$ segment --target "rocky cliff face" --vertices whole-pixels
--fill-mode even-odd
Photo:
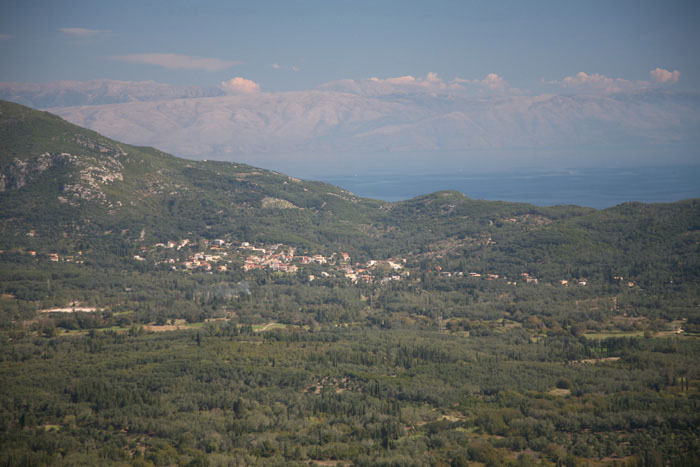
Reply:
[[[53,153],[46,152],[37,156],[21,159],[17,156],[8,164],[0,168],[0,193],[14,191],[36,182],[45,174],[51,173],[52,169],[70,167],[74,170],[68,170],[61,181],[61,193],[58,197],[59,202],[74,204],[81,200],[97,201],[103,203],[108,203],[106,194],[103,189],[104,185],[117,181],[123,181],[123,175],[124,165],[120,159],[126,157],[127,153],[119,147],[112,147],[100,142],[90,140],[82,135],[75,135],[75,141],[80,145],[91,151],[91,155],[82,154],[78,156],[67,152]]]
[[[16,158],[8,165],[0,168],[0,192],[12,191],[20,189],[30,183],[49,169],[57,165],[66,163],[66,158],[71,155],[64,153],[56,154],[44,153],[34,158],[23,160]]]

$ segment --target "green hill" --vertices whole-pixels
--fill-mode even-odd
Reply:
[[[316,247],[334,242],[332,238],[354,233],[354,225],[365,223],[384,202],[360,199],[344,190],[323,183],[303,181],[277,173],[240,164],[189,161],[171,156],[151,148],[134,147],[113,141],[68,123],[55,116],[10,103],[0,105],[0,122],[2,137],[0,188],[2,193],[1,208],[6,229],[14,227],[14,235],[29,227],[47,238],[59,238],[65,234],[74,235],[77,227],[94,231],[126,228],[137,237],[144,228],[148,239],[164,240],[186,234],[211,237],[229,234],[253,240],[275,237],[279,240],[310,244]],[[354,223],[340,227],[341,221],[328,222],[333,217]]]

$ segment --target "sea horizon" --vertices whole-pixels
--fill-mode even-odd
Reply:
[[[361,197],[396,202],[443,190],[456,190],[473,199],[530,203],[538,206],[575,205],[603,209],[627,202],[665,203],[700,197],[700,165],[669,165],[652,167],[596,168],[574,168],[554,170],[536,169],[525,169],[497,172],[471,172],[464,170],[447,173],[408,174],[404,173],[359,174],[347,175],[317,175],[311,179],[339,186]]]

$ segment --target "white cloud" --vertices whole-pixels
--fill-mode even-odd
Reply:
[[[505,89],[506,84],[502,77],[494,73],[490,73],[479,83],[484,86],[490,89],[495,90],[501,90]]]
[[[169,69],[200,70],[213,72],[225,70],[242,62],[239,62],[212,58],[175,54],[151,53],[149,54],[133,54],[111,57],[111,59],[129,63],[144,64],[158,66]]]
[[[628,91],[638,91],[651,88],[649,81],[632,81],[622,78],[615,78],[606,76],[599,73],[588,74],[584,72],[580,72],[573,76],[566,77],[559,81],[550,82],[566,88],[573,89],[585,92],[595,92],[612,93]]]
[[[545,81],[546,84],[552,84],[569,89],[583,92],[606,93],[612,93],[626,91],[634,91],[646,89],[650,88],[650,83],[646,81],[632,81],[621,78],[613,78],[597,73],[589,74],[584,72],[580,72],[575,75],[565,77],[561,80]]]
[[[565,77],[562,81],[563,85],[567,87],[586,87],[586,86],[599,89],[612,90],[624,86],[628,86],[629,81],[620,78],[614,79],[598,73],[588,74],[584,72],[580,72],[573,76]]]
[[[368,79],[356,80],[347,79],[331,82],[321,86],[320,89],[347,92],[369,96],[374,96],[398,93],[409,93],[454,94],[469,94],[477,91],[482,94],[487,93],[499,93],[522,94],[519,90],[511,86],[502,78],[493,72],[482,79],[473,80],[456,78],[452,81],[444,81],[434,72],[428,72],[424,78],[409,75],[384,78],[372,77]]]
[[[664,84],[668,83],[670,84],[678,82],[680,75],[680,73],[677,69],[672,72],[658,67],[655,69],[650,71],[650,76],[653,81]]]
[[[370,78],[370,81],[377,83],[382,83],[400,85],[406,85],[421,84],[412,76],[408,75],[406,76],[396,77],[392,77],[384,79],[380,79],[375,77]]]
[[[60,32],[74,38],[84,39],[89,38],[93,38],[100,35],[106,34],[112,32],[108,30],[103,30],[91,29],[74,27],[72,28],[63,28],[59,29]]]
[[[253,81],[240,77],[236,77],[228,81],[221,82],[221,87],[229,94],[249,94],[256,93],[260,91],[260,86]]]
[[[373,77],[368,80],[372,83],[387,85],[393,85],[399,87],[403,87],[407,88],[411,87],[416,88],[421,88],[432,91],[441,89],[445,89],[449,86],[441,80],[435,72],[428,72],[425,78],[419,78],[409,75],[382,79]]]
[[[502,77],[495,73],[488,73],[485,78],[472,80],[459,78],[460,77],[455,78],[454,83],[461,86],[462,85],[475,86],[480,89],[480,92],[521,94],[520,90],[509,85]]]
[[[614,93],[628,91],[636,91],[647,90],[653,88],[652,82],[647,81],[632,81],[622,78],[617,78],[609,77],[599,73],[595,73],[589,74],[585,72],[578,72],[576,75],[564,77],[560,80],[549,81],[541,80],[546,84],[551,84],[580,92],[597,93]],[[649,72],[652,81],[657,84],[671,84],[675,83],[679,80],[680,74],[679,70],[670,71],[656,67],[657,68]]]
[[[294,66],[287,66],[281,65],[278,63],[274,63],[270,66],[276,70],[288,70],[296,72],[299,72],[300,70],[298,67]]]

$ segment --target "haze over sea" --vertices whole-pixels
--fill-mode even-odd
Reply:
[[[320,176],[316,179],[342,187],[360,196],[388,201],[398,201],[442,190],[458,190],[473,199],[498,200],[529,203],[540,206],[564,205],[571,204],[601,209],[632,201],[648,203],[672,202],[684,199],[700,197],[700,165],[684,166],[641,167],[631,168],[595,168],[556,170],[521,170],[509,172],[471,173],[467,171],[431,174],[406,174],[338,175]]]

